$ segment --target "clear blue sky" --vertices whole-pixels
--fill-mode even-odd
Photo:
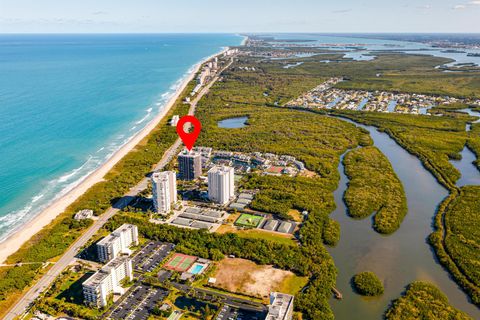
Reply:
[[[334,1],[310,0],[129,0],[0,0],[0,33],[61,32],[108,32],[292,32],[480,32],[480,0],[340,0]]]

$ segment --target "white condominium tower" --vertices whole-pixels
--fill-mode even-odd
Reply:
[[[82,284],[84,300],[87,305],[92,305],[98,307],[103,307],[107,305],[107,299],[109,295],[113,293],[118,294],[123,294],[124,290],[120,284],[123,279],[127,278],[131,281],[133,278],[132,269],[132,260],[127,256],[119,256],[107,264],[94,274]]]
[[[232,167],[224,166],[215,166],[208,171],[208,191],[209,199],[215,203],[224,204],[228,203],[234,196],[234,170]]]
[[[177,202],[176,172],[171,171],[167,171],[163,172],[154,172],[152,176],[152,189],[154,206],[156,212],[161,213],[166,213],[170,212],[171,208],[171,204]]]
[[[97,243],[97,249],[98,257],[101,262],[105,262],[115,258],[122,253],[126,254],[130,254],[129,246],[134,245],[138,245],[138,230],[137,226],[130,224],[124,224]]]

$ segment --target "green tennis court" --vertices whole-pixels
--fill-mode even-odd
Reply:
[[[263,218],[264,217],[255,215],[247,214],[244,213],[236,220],[234,224],[238,226],[256,228],[260,223],[263,219]]]
[[[167,264],[170,266],[176,268],[182,261],[184,259],[180,256],[176,256]]]
[[[179,269],[186,270],[191,266],[196,259],[192,259],[191,257],[186,257],[181,263],[179,267]]]
[[[197,259],[198,258],[194,256],[190,256],[178,253],[175,253],[173,257],[165,264],[165,268],[176,271],[183,272],[190,268],[190,267]]]

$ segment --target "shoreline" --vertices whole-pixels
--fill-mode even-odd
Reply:
[[[218,52],[201,60],[190,68],[180,80],[181,82],[167,102],[162,110],[142,129],[130,138],[130,140],[123,145],[116,151],[103,163],[74,187],[62,196],[54,200],[44,209],[20,226],[3,240],[0,244],[0,264],[5,263],[8,257],[16,252],[36,234],[52,222],[55,218],[61,214],[76,200],[95,184],[102,181],[104,176],[124,157],[131,151],[146,137],[153,131],[172,108],[190,81],[194,79],[195,75],[203,64],[216,56],[223,54],[229,47],[224,47]]]

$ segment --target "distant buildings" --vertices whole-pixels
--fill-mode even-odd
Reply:
[[[132,268],[132,260],[127,256],[119,256],[107,264],[94,274],[82,284],[84,300],[87,305],[93,305],[97,307],[102,307],[106,306],[109,295],[116,293],[117,294],[123,294],[124,290],[120,285],[122,280],[127,279],[131,281],[133,279]]]
[[[214,202],[221,204],[225,204],[229,202],[234,196],[234,168],[226,166],[213,166],[208,172],[208,191],[209,199]]]
[[[276,292],[272,292],[270,295],[270,303],[268,313],[265,320],[291,320],[293,315],[293,306],[294,296],[287,294],[280,293]]]
[[[198,178],[202,173],[202,162],[201,155],[199,152],[183,150],[178,156],[178,161],[179,173],[180,179],[185,180],[194,180]]]
[[[211,74],[211,68],[207,65],[202,71],[199,75],[197,79],[198,83],[198,84],[203,85],[207,82],[207,78],[209,78]]]
[[[383,91],[347,90],[335,88],[336,84],[344,80],[341,78],[332,78],[286,104],[286,106],[291,107],[331,109],[386,112],[417,114],[429,114],[429,109],[438,105],[447,105],[453,103],[470,103],[473,101],[447,96],[437,96],[418,93],[404,93]],[[382,75],[377,73],[377,77]]]
[[[176,173],[172,171],[166,171],[164,172],[154,172],[152,176],[152,185],[153,201],[156,212],[161,213],[167,213],[171,211],[171,207],[172,203],[176,203],[177,201]]]
[[[224,57],[228,57],[233,55],[237,53],[238,53],[238,49],[228,49],[226,52],[225,50]]]
[[[105,262],[114,259],[122,253],[130,254],[129,246],[134,245],[138,245],[138,230],[137,226],[129,224],[124,224],[97,243],[97,251],[98,257],[101,262]]]
[[[84,209],[79,211],[74,215],[74,219],[76,220],[80,220],[91,219],[93,216],[93,210]]]

